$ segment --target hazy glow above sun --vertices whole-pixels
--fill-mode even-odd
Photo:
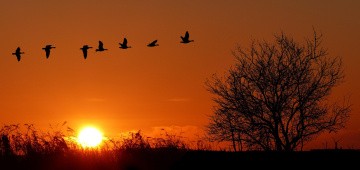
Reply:
[[[91,127],[84,127],[80,132],[78,136],[78,142],[79,142],[81,146],[86,147],[96,147],[101,143],[103,139],[103,135],[102,134],[97,128]]]

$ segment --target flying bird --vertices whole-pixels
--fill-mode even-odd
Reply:
[[[131,48],[131,46],[127,46],[127,40],[128,39],[124,38],[123,43],[119,43],[120,45],[119,49],[120,48],[124,49]]]
[[[99,44],[97,50],[96,48],[96,52],[99,51],[104,51],[109,49],[105,49],[103,46],[103,45],[102,41],[99,41]]]
[[[85,45],[81,48],[80,48],[83,52],[84,59],[88,58],[87,57],[87,50],[91,48],[94,48],[87,45]]]
[[[192,42],[194,42],[194,40],[189,40],[189,34],[187,30],[184,37],[182,36],[180,36],[182,40],[180,43],[184,43],[185,44]]]
[[[157,43],[157,40],[154,40],[154,41],[150,43],[146,46],[151,47],[159,46],[160,45],[155,43]]]
[[[41,49],[45,50],[46,54],[46,58],[48,59],[50,54],[50,50],[53,48],[56,48],[51,45],[47,45],[43,48]]]
[[[23,51],[22,53],[20,47],[18,47],[15,52],[16,53],[12,53],[12,55],[16,55],[18,62],[19,62],[21,58],[21,54],[25,54],[24,53]]]

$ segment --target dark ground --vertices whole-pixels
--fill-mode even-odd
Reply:
[[[124,151],[120,153],[95,154],[91,152],[87,153],[66,153],[51,155],[39,155],[22,157],[20,156],[2,156],[0,160],[0,170],[15,169],[56,169],[76,170],[81,169],[92,170],[99,169],[103,170],[112,169],[137,170],[153,170],[174,169],[178,170],[197,169],[289,169],[358,169],[360,165],[360,150],[319,150],[299,152],[235,152],[199,151],[186,151],[176,150],[172,151],[166,150],[138,150],[136,151]]]

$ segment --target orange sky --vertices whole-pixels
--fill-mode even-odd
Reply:
[[[92,124],[101,128],[106,135],[112,136],[130,130],[141,129],[150,134],[159,127],[175,126],[185,131],[200,132],[208,122],[207,115],[212,113],[211,95],[205,90],[204,81],[214,73],[222,73],[234,62],[231,52],[238,44],[247,47],[251,39],[261,39],[272,40],[274,34],[283,31],[300,41],[311,35],[313,27],[324,34],[324,47],[328,48],[331,55],[342,56],[345,64],[346,82],[333,93],[334,98],[350,93],[353,106],[352,116],[346,129],[336,139],[342,139],[340,143],[345,147],[360,147],[360,89],[360,65],[360,1],[345,0],[323,1],[304,0],[299,2],[283,0],[274,1],[230,0],[220,1],[208,0],[125,0],[7,0],[0,3],[0,120],[2,124],[23,123],[33,123],[40,126],[68,121],[70,127],[78,128],[86,124]],[[110,50],[97,54],[92,48],[86,61],[82,56],[81,47],[86,44],[96,47],[99,40],[103,41],[104,46]],[[195,43],[180,44],[180,37],[188,30]],[[56,46],[47,61],[42,47],[50,43]],[[24,53],[22,61],[18,63],[15,56],[11,55],[19,45]],[[128,39],[131,49],[123,50],[117,47],[124,37]],[[157,38],[160,47],[148,48],[146,44]],[[333,140],[327,137],[329,144]]]

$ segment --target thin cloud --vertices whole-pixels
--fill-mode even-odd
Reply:
[[[172,99],[167,99],[168,102],[186,102],[191,100],[187,98],[170,98]]]

